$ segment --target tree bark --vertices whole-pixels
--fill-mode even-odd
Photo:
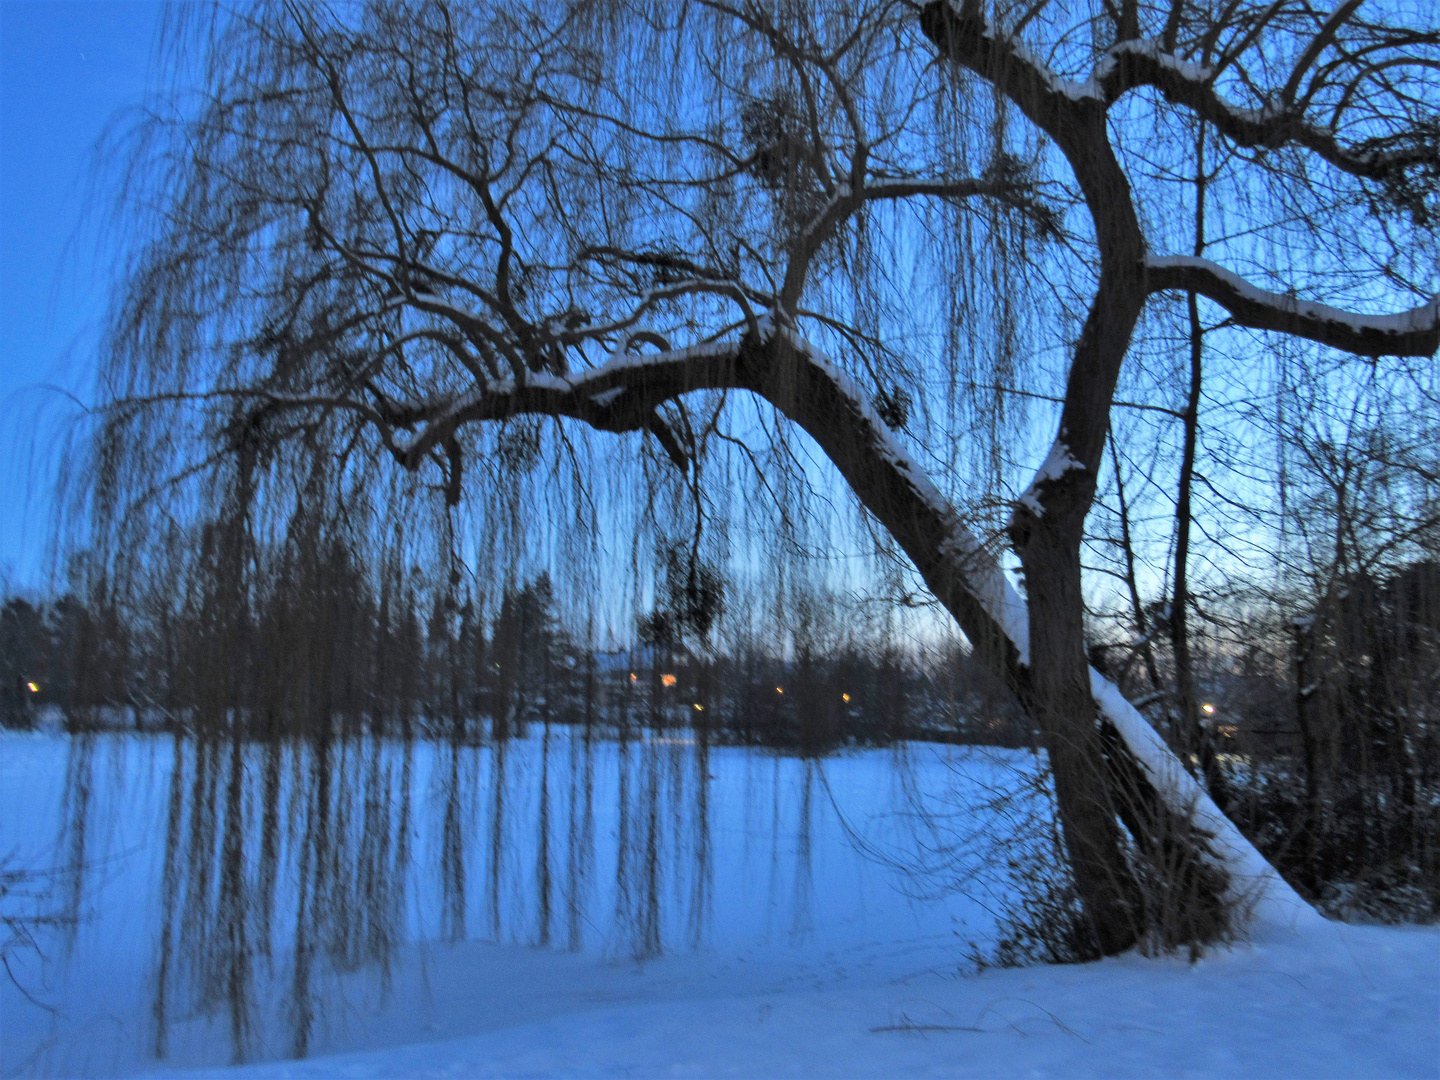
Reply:
[[[1101,954],[1110,955],[1132,946],[1142,930],[1139,888],[1124,852],[1116,793],[1104,765],[1106,755],[1090,689],[1089,666],[1085,655],[1079,537],[1074,536],[1077,514],[1063,521],[1042,517],[1026,535],[1021,549],[1030,611],[1030,650],[1033,694],[1031,707],[1043,731],[1053,773],[1062,827],[1077,887],[1085,906],[1089,928]]]
[[[1321,751],[1316,719],[1313,715],[1314,699],[1320,683],[1315,664],[1315,628],[1322,615],[1318,611],[1308,620],[1295,621],[1296,719],[1300,732],[1305,765],[1305,816],[1302,831],[1304,884],[1314,896],[1318,893],[1317,864],[1320,838],[1323,830],[1323,797],[1320,771]]]
[[[1129,948],[1139,931],[1138,887],[1116,824],[1116,777],[1106,772],[1084,648],[1080,547],[1104,452],[1115,385],[1147,295],[1145,272],[1146,247],[1127,180],[1109,142],[1105,103],[1094,97],[1068,97],[1032,59],[998,36],[975,0],[958,9],[946,0],[936,0],[922,9],[920,24],[941,55],[987,79],[1019,107],[1029,120],[1053,139],[1070,164],[1094,224],[1101,265],[1098,286],[1073,355],[1058,432],[1049,462],[1014,509],[1011,542],[1021,561],[1031,606],[1030,654],[1035,712],[1045,734],[1056,778],[1057,796],[1079,890],[1100,950],[1107,954]]]
[[[948,504],[896,447],[880,423],[835,376],[781,332],[765,341],[752,334],[741,347],[736,363],[735,381],[768,401],[814,438],[859,498],[908,554],[931,590],[970,639],[978,655],[1004,677],[1041,728],[1054,776],[1062,828],[1096,955],[1110,955],[1133,946],[1146,927],[1146,914],[1118,821],[1125,821],[1142,853],[1187,844],[1187,863],[1213,868],[1197,894],[1200,911],[1189,914],[1187,926],[1221,925],[1224,884],[1202,846],[1149,782],[1122,740],[1103,730],[1090,689],[1090,669],[1084,653],[1078,531],[1083,526],[1084,512],[1042,517],[1025,544],[1027,582],[1038,576],[1041,586],[1032,586],[1026,658],[994,611],[1006,588],[999,566],[969,538]],[[1088,499],[1089,491],[1081,484],[1073,497]]]

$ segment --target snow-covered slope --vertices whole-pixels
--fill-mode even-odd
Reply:
[[[642,967],[513,947],[467,946],[435,966],[433,1041],[299,1061],[167,1075],[226,1077],[612,1077],[711,1076],[764,1077],[1038,1076],[1259,1077],[1431,1077],[1440,1075],[1440,930],[1322,925],[1217,952],[1194,964],[1129,956],[1088,965],[959,974],[944,960],[953,943],[920,940],[910,951],[856,949],[792,967],[740,956],[665,959]]]

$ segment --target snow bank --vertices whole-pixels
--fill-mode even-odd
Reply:
[[[791,970],[746,970],[745,957],[680,958],[646,965],[601,965],[583,958],[496,947],[469,952],[434,985],[435,1001],[445,1004],[429,1042],[309,1060],[155,1076],[224,1078],[793,1076],[1120,1077],[1431,1077],[1440,1075],[1440,933],[1436,930],[1325,926],[1186,963],[1129,956],[1088,965],[996,971],[966,977],[917,955],[896,959],[860,948]]]

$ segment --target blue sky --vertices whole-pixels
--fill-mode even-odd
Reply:
[[[141,104],[152,72],[152,47],[162,4],[153,0],[0,0],[0,317],[0,544],[0,573],[16,586],[38,587],[43,583],[43,557],[50,506],[49,482],[58,428],[76,408],[49,383],[88,399],[97,327],[102,314],[111,252],[101,249],[99,229],[110,209],[103,187],[90,205],[92,222],[85,224],[87,185],[94,148],[109,124],[123,122],[125,110]]]

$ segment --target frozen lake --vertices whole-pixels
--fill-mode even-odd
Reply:
[[[0,846],[10,884],[4,915],[32,918],[33,945],[11,940],[6,957],[15,978],[0,980],[4,1025],[0,1067],[6,1075],[123,1075],[169,1065],[220,1065],[444,1038],[503,1023],[507,1008],[527,991],[508,957],[516,946],[589,955],[656,976],[703,957],[716,978],[844,979],[848,970],[886,966],[887,977],[960,970],[973,943],[988,946],[1007,890],[1003,865],[1049,812],[1035,757],[1023,751],[917,744],[847,753],[817,761],[695,742],[687,732],[586,740],[581,729],[536,727],[497,746],[359,738],[265,744],[135,735],[0,734]]]

